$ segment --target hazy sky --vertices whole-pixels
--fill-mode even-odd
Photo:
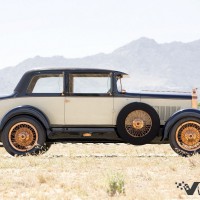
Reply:
[[[46,56],[61,55],[69,58],[74,57],[81,57],[102,52],[108,53],[125,44],[144,36],[152,38],[161,43],[165,42],[178,41],[186,42],[200,39],[200,0],[0,0],[0,68],[3,67],[15,65],[27,58],[37,56],[35,55]]]

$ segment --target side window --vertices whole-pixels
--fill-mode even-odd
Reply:
[[[59,94],[63,92],[63,75],[61,74],[41,74],[43,75],[38,75],[32,78],[32,79],[29,85],[27,92],[29,94],[45,94],[45,93]]]
[[[111,75],[109,74],[72,74],[69,76],[70,82],[69,93],[72,94],[83,94],[81,95],[88,94],[103,94],[110,95],[111,93]]]

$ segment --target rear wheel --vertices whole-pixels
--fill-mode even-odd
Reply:
[[[200,120],[196,118],[186,118],[177,122],[173,127],[170,133],[170,138],[169,136],[170,142],[170,144],[173,150],[180,155],[185,156],[190,156],[196,153],[199,153],[200,151]]]
[[[42,125],[35,119],[31,117],[27,116],[22,116],[18,117],[15,117],[9,121],[6,125],[3,130],[2,137],[2,141],[4,146],[8,153],[9,153],[14,156],[15,155],[25,155],[30,154],[35,155],[40,153],[45,145],[46,138],[46,134],[44,129]]]
[[[126,141],[132,144],[137,145],[141,145],[149,143],[149,142],[155,138],[159,131],[160,126],[160,122],[159,117],[156,111],[150,106],[146,104],[142,103],[133,103],[124,107],[120,113],[117,119],[117,130],[120,137]]]

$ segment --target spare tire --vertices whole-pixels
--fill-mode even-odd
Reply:
[[[135,145],[141,145],[146,144],[153,140],[158,134],[160,127],[160,120],[158,115],[154,108],[144,103],[143,103],[135,102],[137,103],[133,103],[129,104],[122,109],[119,114],[117,118],[117,131],[119,136],[125,141]]]

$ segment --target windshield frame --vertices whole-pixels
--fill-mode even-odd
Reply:
[[[129,77],[129,75],[127,74],[114,74],[114,79],[113,80],[115,81],[113,85],[114,85],[114,93],[117,94],[125,94],[126,92],[127,91],[123,89],[123,83],[122,78]],[[120,91],[118,88],[118,84],[120,84]]]

